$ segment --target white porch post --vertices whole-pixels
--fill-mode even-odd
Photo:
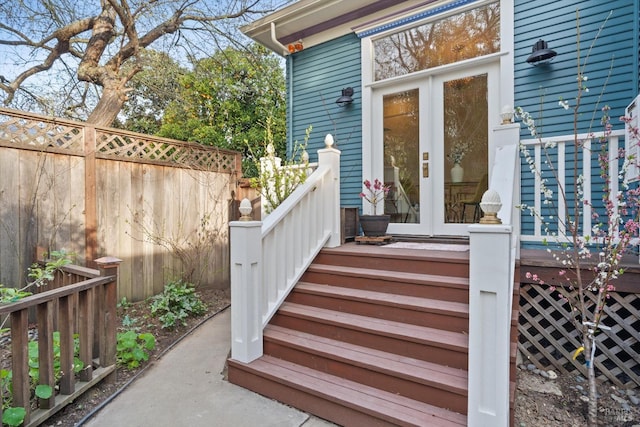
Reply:
[[[273,144],[268,144],[266,150],[268,154],[264,157],[260,158],[260,174],[267,177],[267,193],[272,194],[276,191],[275,186],[275,177],[276,175],[282,167],[282,158],[275,156],[275,149]],[[268,209],[272,208],[269,203],[263,192],[261,192],[261,218],[263,219],[268,216]]]
[[[318,167],[326,166],[331,168],[330,178],[331,182],[323,196],[324,198],[323,205],[325,210],[324,214],[330,219],[328,222],[331,228],[331,237],[325,246],[330,248],[340,246],[341,242],[340,229],[340,156],[341,152],[333,147],[334,141],[331,134],[327,134],[325,138],[325,148],[318,150]]]
[[[509,423],[509,365],[510,343],[511,297],[513,279],[511,265],[512,261],[511,239],[512,229],[511,225],[498,225],[478,224],[469,226],[470,238],[469,355],[468,425],[472,427],[480,426],[507,427]]]
[[[262,295],[262,243],[262,221],[232,221],[230,225],[230,253],[231,306],[232,359],[248,363],[263,355],[263,332],[261,315]]]

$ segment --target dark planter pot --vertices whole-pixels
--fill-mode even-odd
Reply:
[[[382,236],[386,235],[387,227],[390,221],[390,215],[361,215],[360,218],[360,224],[362,228],[364,235],[370,237]]]

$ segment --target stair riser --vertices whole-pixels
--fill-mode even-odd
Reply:
[[[417,259],[403,258],[399,258],[391,256],[379,256],[371,255],[363,256],[344,254],[321,252],[313,262],[317,264],[321,264],[356,267],[374,270],[385,270],[439,275],[457,277],[468,277],[469,273],[469,268],[468,261],[447,261],[443,262],[443,259],[427,259],[421,258]]]
[[[463,317],[458,313],[452,314],[421,311],[410,308],[369,303],[370,302],[355,301],[328,296],[318,295],[300,292],[295,289],[287,299],[287,301],[305,305],[313,306],[348,313],[423,326],[456,332],[462,332],[469,333],[468,317]]]
[[[384,279],[367,277],[320,272],[315,272],[310,269],[303,276],[301,281],[313,283],[333,285],[357,289],[419,297],[455,302],[468,303],[469,298],[468,287],[451,287],[444,284],[429,284],[394,281]]]
[[[272,324],[320,336],[392,353],[405,356],[466,370],[468,366],[468,360],[467,349],[452,347],[441,347],[426,343],[410,341],[411,337],[398,337],[379,335],[374,335],[365,331],[350,329],[329,324],[321,323],[302,318],[287,316],[280,312],[269,322]]]
[[[230,363],[228,373],[229,381],[233,384],[243,387],[252,391],[292,406],[306,412],[314,414],[339,425],[347,427],[359,427],[363,426],[382,427],[388,427],[402,425],[395,422],[388,422],[371,415],[361,412],[356,409],[347,407],[342,404],[325,399],[288,386],[279,382],[266,378],[259,374],[244,370]]]
[[[284,343],[278,343],[265,339],[264,350],[266,354],[333,375],[403,396],[466,415],[467,407],[467,401],[466,390],[457,389],[454,391],[431,384],[426,384],[409,379],[386,374],[382,371],[384,367],[373,369],[364,368],[332,358],[289,347]]]

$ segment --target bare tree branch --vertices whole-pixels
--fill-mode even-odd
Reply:
[[[233,39],[232,35],[223,30],[225,24],[232,21],[271,12],[271,7],[261,7],[262,3],[270,3],[270,0],[234,0],[220,1],[198,0],[170,1],[148,0],[90,0],[84,3],[71,5],[65,0],[35,0],[10,6],[0,4],[0,45],[16,51],[14,58],[21,58],[25,67],[14,76],[6,73],[0,83],[0,89],[5,95],[2,101],[7,106],[14,101],[17,92],[30,77],[48,72],[57,72],[61,67],[55,66],[59,61],[62,65],[64,57],[76,59],[74,80],[87,82],[98,90],[99,98],[87,120],[95,124],[108,125],[112,123],[126,99],[127,83],[142,69],[138,66],[123,68],[129,61],[138,62],[141,52],[163,38],[167,38],[170,46],[177,47],[184,39],[185,45],[181,46],[201,55],[196,49],[218,45],[218,39]],[[69,99],[61,111],[71,107],[77,108],[87,100],[86,93],[71,81],[63,86],[75,90],[75,100]],[[189,39],[198,33],[207,34],[213,41],[204,45]],[[172,40],[166,36],[178,35]]]

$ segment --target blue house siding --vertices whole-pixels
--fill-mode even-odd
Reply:
[[[582,115],[579,121],[579,132],[587,132],[591,124],[592,114],[603,86],[607,86],[601,105],[607,104],[612,108],[611,117],[622,116],[625,108],[638,91],[637,40],[633,35],[637,34],[638,14],[634,6],[635,1],[603,2],[599,0],[580,1],[518,0],[515,4],[515,103],[538,117],[542,106],[542,123],[545,136],[559,135],[572,133],[572,120],[569,113],[557,105],[560,98],[570,101],[575,99],[577,84],[577,29],[576,12],[579,8],[581,62],[584,62],[600,26],[604,24],[612,6],[616,7],[591,50],[584,72],[588,77],[587,86],[591,90],[582,99]],[[558,54],[551,64],[535,67],[525,62],[534,43],[540,38],[544,39]],[[622,128],[622,123],[613,123],[618,128]],[[611,69],[611,75],[607,83],[607,75]]]
[[[361,190],[362,167],[361,70],[360,39],[355,35],[350,34],[297,53],[287,57],[289,74],[287,78],[291,93],[288,116],[290,121],[289,134],[290,145],[294,141],[303,142],[306,128],[313,127],[308,146],[311,161],[317,161],[317,150],[324,147],[324,139],[327,133],[331,133],[335,141],[335,147],[341,150],[341,206],[361,206],[361,201],[358,195]],[[349,107],[340,107],[334,102],[341,94],[341,89],[351,86],[355,92],[353,97],[354,101]]]
[[[582,65],[589,54],[583,73],[588,77],[586,85],[590,90],[583,95],[578,122],[578,132],[602,131],[600,107],[607,105],[611,107],[610,118],[615,130],[625,128],[618,118],[624,114],[624,109],[637,94],[639,87],[638,64],[639,45],[638,34],[638,0],[607,2],[596,0],[540,0],[536,1],[516,0],[515,5],[515,105],[521,107],[532,114],[543,137],[573,134],[573,119],[572,110],[565,110],[557,104],[560,99],[568,101],[571,106],[575,105],[575,98],[577,91],[577,12],[579,8],[580,54]],[[544,39],[558,55],[550,64],[534,67],[527,63],[526,59],[531,53],[531,48],[538,39]],[[521,198],[522,203],[532,205],[534,196],[534,180],[523,158]],[[534,219],[527,213],[522,214],[522,234],[533,234]],[[594,153],[592,160],[592,179],[595,184],[600,182],[598,163]],[[567,147],[566,160],[567,178],[572,172],[572,147]],[[521,135],[524,140],[532,137],[524,127]],[[592,201],[600,200],[601,193],[593,193]],[[602,31],[595,42],[596,35],[603,24]],[[613,6],[615,8],[605,24]]]

